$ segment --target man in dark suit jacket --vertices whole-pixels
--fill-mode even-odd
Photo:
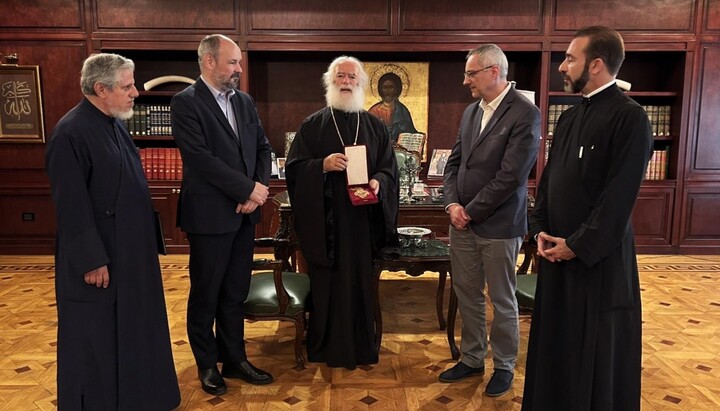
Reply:
[[[493,306],[494,317],[489,340],[493,354],[494,373],[484,392],[490,396],[500,396],[511,388],[519,341],[518,310],[515,294],[516,281],[515,266],[522,239],[527,231],[527,180],[538,150],[540,117],[538,108],[513,88],[513,84],[507,81],[508,63],[506,56],[498,46],[490,44],[473,49],[467,56],[464,79],[474,98],[480,98],[481,102],[472,104],[464,111],[457,139],[444,170],[444,192],[446,208],[451,220],[450,236],[453,283],[463,321],[461,350],[464,357],[456,365],[440,374],[440,381],[453,382],[484,373],[484,359],[488,349],[484,289],[486,283]]]
[[[271,163],[271,149],[260,122],[254,102],[251,97],[237,89],[240,75],[242,54],[237,44],[223,35],[209,35],[201,41],[198,51],[201,76],[195,83],[176,95],[171,102],[172,130],[183,159],[183,179],[178,205],[178,224],[187,234],[190,245],[190,274],[191,288],[188,302],[187,329],[190,343],[196,362],[202,387],[206,392],[216,395],[224,394],[227,390],[223,377],[240,378],[252,384],[267,384],[273,380],[271,375],[255,367],[247,361],[244,343],[244,315],[242,305],[248,294],[254,245],[254,226],[260,218],[259,207],[267,200]],[[222,377],[217,367],[218,362],[223,363]]]

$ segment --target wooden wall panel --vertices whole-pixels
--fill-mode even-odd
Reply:
[[[707,4],[705,10],[706,11],[704,24],[703,31],[710,32],[714,31],[716,32],[720,32],[720,0],[706,0]]]
[[[690,173],[714,171],[716,174],[720,169],[720,115],[720,77],[716,74],[720,73],[720,44],[704,45],[701,52],[699,70],[699,88],[696,116],[697,131],[691,142],[693,149],[690,155]]]
[[[0,235],[0,248],[5,253],[28,254],[35,254],[39,253],[52,254],[55,234],[56,219],[53,204],[48,190],[11,190],[0,189]]]
[[[263,127],[278,157],[284,157],[284,133],[290,131],[297,131],[304,118],[325,106],[324,91],[321,78],[328,65],[340,53],[313,53],[313,61],[297,61],[301,57],[297,52],[267,54],[263,53],[250,53],[249,60],[249,75],[250,93],[256,101],[259,114],[263,122]]]
[[[53,127],[66,112],[77,104],[83,96],[80,90],[80,69],[83,61],[86,56],[85,42],[9,41],[0,41],[0,52],[5,53],[14,52],[18,54],[20,65],[40,65],[40,72],[44,123],[45,127],[46,141],[50,138]],[[0,149],[0,169],[44,169],[45,144],[1,144]]]
[[[507,0],[503,1],[487,0],[466,1],[449,3],[441,1],[429,0],[400,0],[400,34],[413,34],[425,32],[456,34],[465,33],[469,34],[501,32],[526,33],[540,33],[542,29],[542,12],[543,2],[539,0],[530,1],[526,0]]]
[[[2,0],[2,12],[0,12],[0,30],[15,28],[31,29],[35,28],[70,29],[81,29],[83,26],[83,13],[82,0],[48,0],[38,1],[16,0]]]
[[[720,207],[720,186],[713,184],[705,184],[690,187],[685,190],[684,201],[684,205],[682,215],[682,225],[680,235],[680,247],[716,247],[720,241]]]
[[[390,0],[368,0],[360,2],[350,2],[319,0],[288,1],[284,0],[247,0],[247,8],[248,34],[275,33],[282,34],[302,32],[304,34],[329,34],[329,32],[341,32],[346,35],[354,32],[360,34],[390,34]]]
[[[667,188],[643,187],[639,193],[638,200],[632,214],[632,223],[635,235],[636,242],[638,246],[649,245],[670,245],[671,241],[671,217],[673,209],[674,188]]]
[[[230,30],[236,30],[235,24],[237,12],[234,1],[222,0],[179,1],[133,0],[95,0],[96,4],[95,20],[97,28],[101,30],[108,29],[172,29],[204,32]]]
[[[694,29],[695,13],[697,0],[604,0],[596,1],[554,0],[552,5],[553,11],[553,19],[552,23],[553,31],[574,31],[584,26],[597,25],[605,25],[610,26],[620,31],[692,33]]]

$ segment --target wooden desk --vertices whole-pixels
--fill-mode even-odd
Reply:
[[[424,248],[415,247],[402,248],[400,257],[396,260],[390,261],[374,259],[375,289],[378,296],[380,275],[383,270],[403,271],[412,276],[419,276],[427,271],[440,273],[436,296],[436,311],[440,330],[446,329],[446,323],[443,312],[444,289],[451,267],[449,252],[449,247],[442,241],[435,239],[428,239]],[[279,218],[278,229],[275,239],[287,239],[286,247],[274,250],[275,258],[283,262],[283,270],[294,271],[298,263],[299,245],[294,230],[294,218],[287,194],[283,192],[275,196],[272,201],[277,205]],[[432,230],[434,234],[440,233],[442,237],[446,237],[449,224],[449,219],[441,203],[427,202],[412,204],[404,204],[400,206],[398,221],[400,226],[417,226],[426,227]],[[379,297],[375,313],[377,334],[375,344],[379,348],[381,342],[383,331]],[[454,342],[448,333],[448,341]]]
[[[444,211],[444,205],[440,202],[434,202],[428,197],[423,200],[410,204],[400,204],[398,212],[398,226],[415,226],[429,228],[433,233],[433,237],[440,239],[447,239],[449,228],[449,217]],[[297,268],[296,253],[299,249],[299,244],[294,232],[294,218],[287,191],[283,191],[273,197],[273,202],[278,211],[278,229],[274,236],[277,239],[288,239],[288,246],[286,250],[275,250],[275,258],[284,262],[284,270],[293,272]]]
[[[448,236],[450,221],[449,216],[444,210],[444,206],[442,202],[432,201],[428,196],[424,200],[409,204],[400,204],[398,212],[398,227],[408,226],[429,228],[433,233],[433,236],[438,239],[446,239]]]
[[[379,296],[380,275],[383,270],[396,271],[402,271],[411,276],[419,276],[428,271],[440,273],[436,295],[436,311],[440,330],[446,329],[446,324],[443,312],[443,300],[446,281],[451,269],[449,247],[441,241],[433,239],[427,239],[424,247],[413,247],[401,248],[399,258],[395,260],[374,259],[374,264],[376,296]],[[378,297],[375,315],[376,327],[376,347],[379,349],[381,343],[383,331],[380,303]]]

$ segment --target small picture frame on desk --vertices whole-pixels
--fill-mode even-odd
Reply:
[[[442,178],[444,174],[444,169],[448,158],[451,152],[451,149],[435,149],[428,167],[428,178],[433,177]]]
[[[0,142],[17,143],[45,143],[45,137],[42,108],[42,97],[39,72],[39,66],[29,66],[10,64],[1,64],[0,69],[0,122]]]
[[[278,170],[277,159],[276,155],[273,150],[273,152],[271,152],[271,178],[278,178],[279,171]]]
[[[278,179],[284,180],[286,178],[285,175],[285,168],[286,158],[284,157],[279,157],[281,158],[277,158],[277,163],[276,161],[277,167],[277,171]]]

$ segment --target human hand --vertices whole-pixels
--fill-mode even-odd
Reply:
[[[348,158],[345,154],[339,153],[333,153],[324,158],[323,163],[323,172],[338,171],[343,171],[347,168]]]
[[[109,285],[109,273],[106,265],[90,271],[84,274],[84,281],[90,285],[94,285],[98,288],[107,288]]]
[[[462,205],[458,204],[453,204],[448,209],[452,226],[459,230],[466,230],[469,223],[471,219]]]
[[[254,202],[260,205],[264,204],[269,194],[269,190],[268,187],[258,182],[255,182],[255,186],[249,197],[249,200]]]
[[[242,213],[243,214],[250,214],[255,211],[255,210],[259,205],[259,204],[251,200],[247,200],[245,203],[241,203],[237,205],[236,210],[236,214]]]
[[[565,238],[552,236],[543,231],[539,233],[537,238],[538,246],[538,255],[551,262],[559,262],[571,260],[576,257],[575,253],[567,246]]]
[[[378,180],[374,179],[371,179],[369,182],[369,186],[373,191],[373,193],[377,196],[378,193],[380,188],[380,184]]]

